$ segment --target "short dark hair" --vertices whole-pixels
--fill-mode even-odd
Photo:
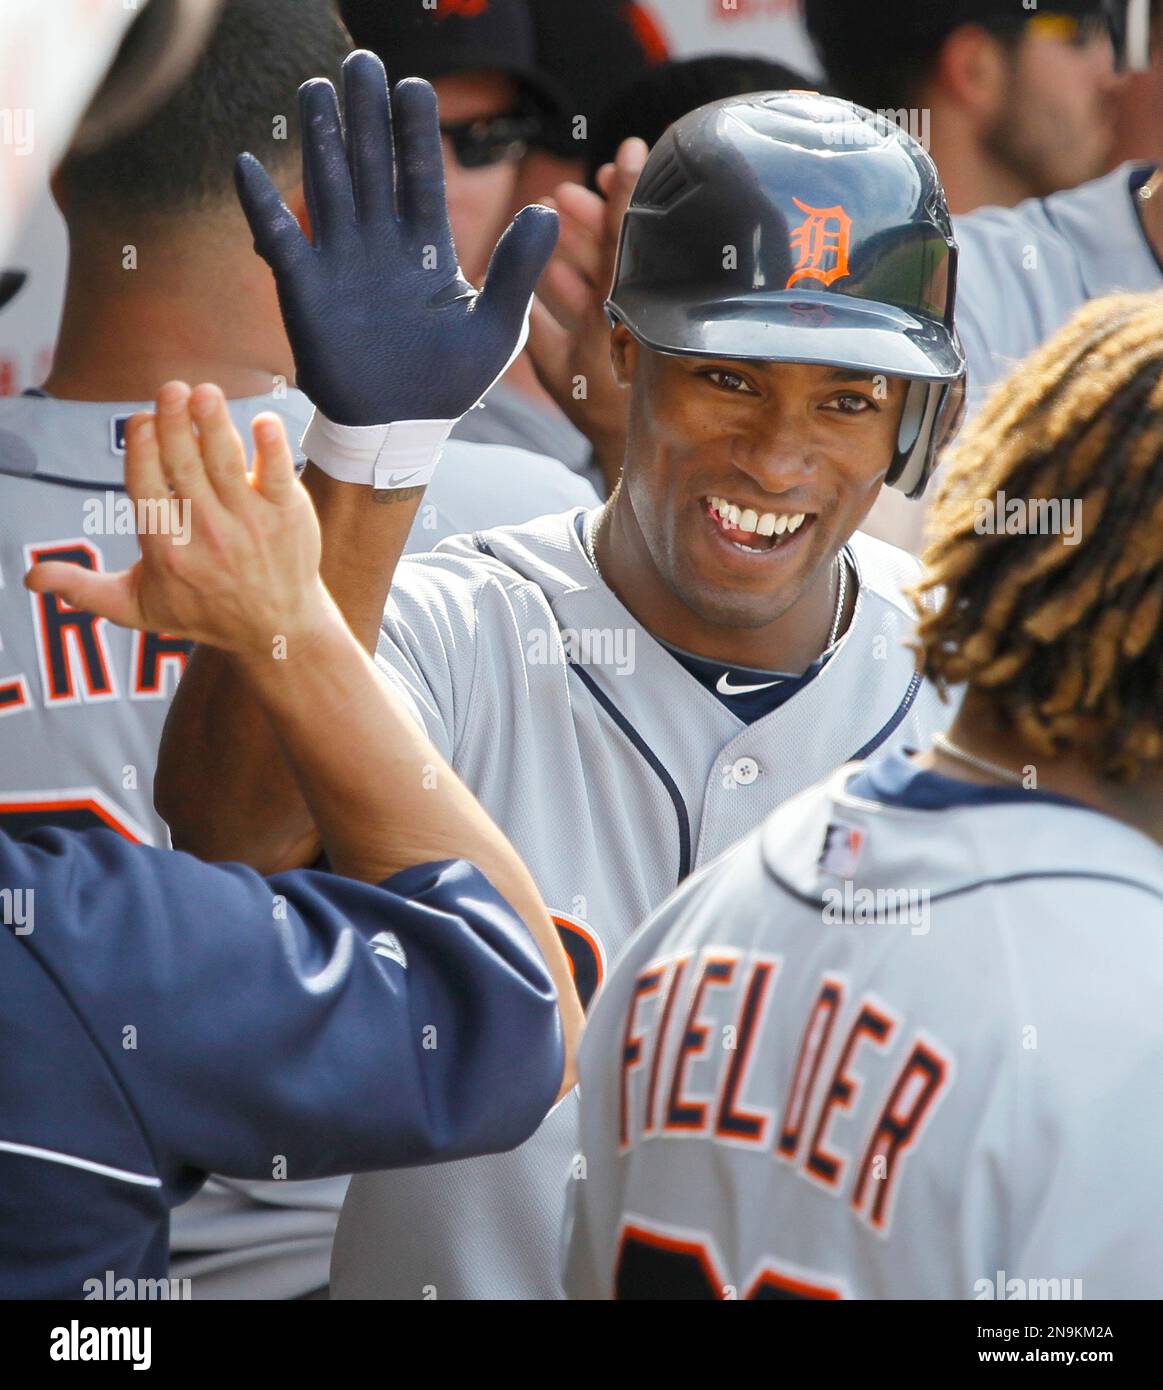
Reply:
[[[296,92],[300,84],[317,75],[336,81],[351,42],[337,15],[334,0],[226,0],[204,51],[186,80],[144,124],[92,153],[67,155],[58,172],[65,210],[126,210],[132,213],[173,214],[213,205],[233,196],[233,166],[236,155],[247,149],[263,161],[275,176],[300,155]],[[285,134],[274,125],[279,116],[285,117]]]
[[[804,19],[807,30],[834,94],[877,112],[916,106],[925,85],[933,75],[941,50],[952,33],[967,23],[986,30],[1008,49],[1016,48],[1022,37],[1025,19],[1031,17],[1015,5],[1017,18],[1007,18],[996,0],[950,4],[945,0],[837,0],[804,0]]]
[[[591,133],[587,177],[592,187],[598,168],[613,160],[622,141],[636,135],[652,147],[671,125],[689,112],[712,101],[757,91],[795,89],[818,86],[784,65],[749,55],[715,54],[694,58],[666,61],[651,69],[625,88],[603,109]]]

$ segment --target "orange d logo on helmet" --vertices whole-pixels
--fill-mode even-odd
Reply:
[[[851,240],[852,220],[841,205],[824,209],[814,208],[793,197],[794,205],[805,214],[805,221],[793,231],[790,239],[792,251],[798,253],[799,259],[787,283],[787,290],[803,279],[819,280],[825,287],[850,274],[848,258]]]

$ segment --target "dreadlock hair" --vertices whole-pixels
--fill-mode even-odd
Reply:
[[[1163,756],[1163,292],[1095,299],[1027,360],[991,398],[951,451],[931,514],[924,578],[916,591],[920,668],[943,691],[962,682],[989,700],[1001,727],[1015,731],[1036,751],[1051,758],[1086,748],[1101,776],[1128,783]],[[1072,535],[1031,527],[1030,518],[1069,514],[1080,517]],[[1023,503],[1007,521],[997,515],[1002,494]]]

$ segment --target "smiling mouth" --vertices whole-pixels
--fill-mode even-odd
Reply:
[[[813,524],[816,518],[814,513],[761,511],[739,505],[726,498],[715,496],[703,498],[704,510],[721,535],[739,551],[752,554],[761,554],[785,548],[794,542],[799,535]]]

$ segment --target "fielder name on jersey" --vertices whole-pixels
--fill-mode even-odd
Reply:
[[[584,1004],[591,1002],[610,959],[637,926],[689,873],[721,854],[780,803],[855,755],[917,740],[948,721],[950,711],[917,676],[907,643],[913,612],[903,592],[919,572],[912,557],[858,534],[848,547],[860,591],[849,631],[817,676],[769,714],[747,724],[638,623],[601,579],[586,556],[576,512],[444,542],[430,555],[407,558],[397,570],[376,659],[441,751],[510,837],[558,921]],[[576,1094],[562,1101],[531,1140],[509,1155],[354,1178],[340,1222],[331,1269],[335,1296],[547,1298],[560,1296],[559,1237],[566,1178],[576,1146]]]
[[[784,806],[758,831],[679,891],[634,938],[594,1009],[580,1052],[582,1156],[570,1185],[566,1289],[576,1298],[816,1298],[1159,1297],[1163,1290],[1152,1204],[1163,1133],[1157,1097],[1163,1047],[1157,1000],[1163,985],[1163,851],[1145,836],[1076,802],[1015,788],[982,787],[924,771],[898,752],[877,763],[843,770]],[[886,903],[903,887],[924,888],[929,923],[921,934],[896,910],[875,921],[827,910],[841,875]]]

